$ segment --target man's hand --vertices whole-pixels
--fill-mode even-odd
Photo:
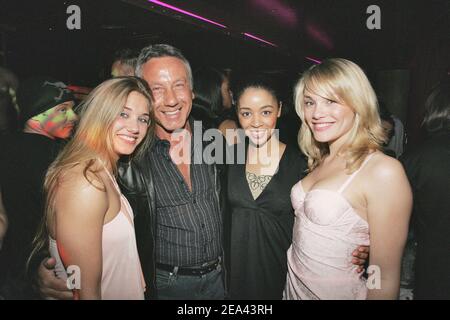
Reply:
[[[370,247],[368,246],[359,246],[358,248],[353,251],[352,256],[353,256],[352,263],[355,265],[359,266],[357,270],[358,274],[364,271],[364,266],[369,255]]]
[[[38,278],[39,290],[42,297],[47,298],[51,298],[61,300],[68,300],[73,299],[73,295],[72,291],[67,288],[66,281],[62,279],[57,278],[54,272],[56,261],[54,258],[45,258],[41,263],[39,267],[38,274]]]

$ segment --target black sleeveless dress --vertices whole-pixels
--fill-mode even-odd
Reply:
[[[229,299],[281,299],[283,290],[286,282],[287,266],[286,252],[291,244],[294,218],[294,212],[291,205],[290,195],[291,189],[305,174],[306,162],[297,148],[287,146],[279,164],[279,168],[258,198],[254,200],[247,181],[245,169],[245,164],[238,164],[230,165],[228,169],[228,198],[231,209],[230,278]]]

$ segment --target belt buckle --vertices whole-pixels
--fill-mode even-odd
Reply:
[[[170,272],[175,275],[178,274],[185,274],[195,276],[202,276],[212,271],[217,268],[217,267],[220,263],[221,259],[219,256],[219,258],[215,260],[212,262],[207,262],[197,267],[184,267],[174,266],[176,267],[169,266],[171,270],[168,272]]]
[[[206,262],[200,266],[200,269],[204,269],[209,267],[215,264],[217,262],[215,261],[213,262]]]
[[[197,269],[199,270],[193,269],[192,271],[193,275],[199,276],[203,276],[204,274],[208,273],[207,270],[208,269]]]
[[[204,275],[214,270],[216,266],[215,263],[213,264],[211,264],[203,268],[198,270],[200,275]]]
[[[202,276],[212,271],[216,268],[219,263],[220,260],[218,259],[212,262],[207,262],[201,265],[201,267],[197,269],[191,269],[191,271],[193,275]]]
[[[214,266],[215,267],[220,263],[221,259],[221,257],[218,257],[218,258],[212,261],[204,263],[202,266],[202,267],[206,267],[205,268]]]

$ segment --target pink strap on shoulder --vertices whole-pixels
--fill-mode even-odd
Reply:
[[[354,178],[363,168],[368,162],[371,159],[374,154],[375,153],[373,153],[366,157],[366,158],[358,170],[357,170],[352,174],[350,176],[344,183],[338,191],[338,193],[342,193],[351,182]]]

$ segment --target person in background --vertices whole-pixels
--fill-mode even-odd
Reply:
[[[113,61],[111,67],[111,77],[130,76],[135,76],[135,69],[139,52],[140,51],[128,48],[124,48],[116,51],[113,57]]]
[[[387,131],[388,137],[387,141],[385,142],[383,146],[385,153],[391,156],[398,158],[402,155],[407,142],[407,137],[404,126],[401,120],[393,114],[387,109],[386,104],[383,100],[383,97],[379,97],[379,110],[380,116],[382,123],[383,128]]]
[[[395,151],[389,148],[390,142],[393,138],[395,133],[395,123],[390,113],[384,106],[385,105],[380,102],[379,107],[379,113],[381,121],[381,125],[383,129],[385,132],[386,137],[386,141],[383,145],[383,149],[382,149],[385,154],[395,158],[397,158],[397,155]]]
[[[32,240],[43,214],[44,201],[42,188],[46,171],[56,156],[65,140],[70,137],[78,116],[73,112],[74,98],[71,92],[62,82],[47,76],[36,76],[22,82],[17,93],[17,99],[20,110],[20,122],[23,129],[19,132],[3,136],[0,140],[0,187],[3,205],[9,222],[8,232],[4,238],[0,261],[1,289],[4,297],[8,299],[22,299],[34,297],[29,281],[26,276],[25,271],[26,260],[30,253]]]
[[[237,115],[235,101],[231,87],[232,73],[232,69],[226,69],[222,71],[224,76],[221,86],[222,99],[222,103],[224,108],[222,112],[219,117],[219,129],[225,137],[228,144],[234,144],[239,142],[239,137],[237,133],[237,129],[239,128],[239,123]],[[227,129],[229,133],[227,137],[227,135]]]
[[[221,72],[214,68],[206,67],[195,70],[193,74],[194,80],[194,91],[195,97],[193,100],[193,104],[191,114],[194,119],[202,122],[204,128],[218,128],[220,124],[220,116],[225,110],[224,102],[228,101],[223,94],[222,88],[226,81],[225,75]],[[231,95],[227,90],[227,96]]]
[[[402,122],[399,118],[392,114],[391,115],[391,119],[392,119],[394,124],[393,131],[394,131],[393,136],[390,140],[387,145],[387,148],[394,151],[396,154],[397,158],[398,158],[403,154],[405,146],[407,143],[407,135],[404,126]]]
[[[417,243],[415,266],[414,289],[413,294],[415,299],[437,299],[450,300],[450,276],[449,272],[450,258],[450,200],[449,194],[450,186],[450,172],[449,168],[450,158],[450,79],[443,81],[432,90],[425,103],[425,114],[422,126],[427,136],[425,141],[420,145],[407,151],[402,155],[401,159],[413,189],[414,199],[413,222],[415,239]]]
[[[235,130],[238,127],[235,109],[232,104],[232,96],[230,88],[230,82],[228,77],[225,73],[214,68],[203,67],[194,72],[194,92],[195,96],[193,103],[191,114],[194,119],[202,121],[204,128],[208,129],[213,128],[219,129],[222,134],[226,137],[228,143],[234,143],[237,139]],[[228,128],[229,137],[226,136]]]
[[[15,102],[15,97],[18,86],[18,79],[12,72],[7,69],[0,67],[0,135],[10,133],[16,132],[18,128],[18,113],[17,106]]]

